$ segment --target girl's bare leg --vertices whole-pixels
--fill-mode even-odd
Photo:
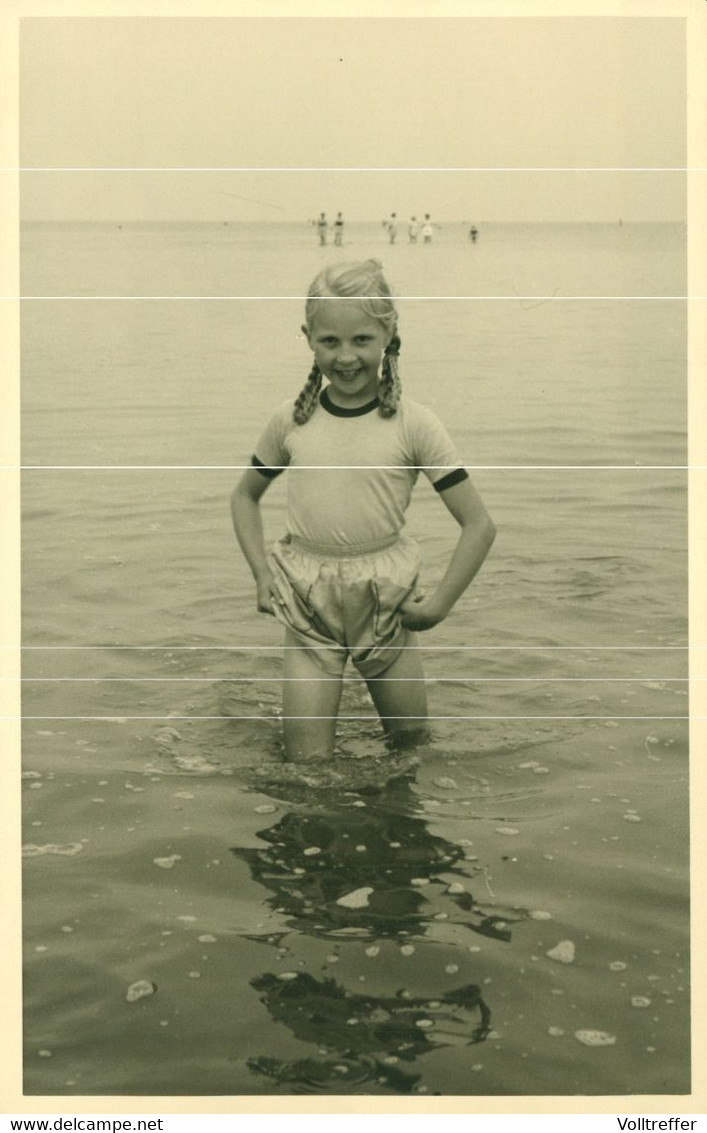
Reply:
[[[423,669],[418,650],[404,649],[393,664],[382,674],[375,678],[368,679],[366,683],[387,735],[398,737],[403,733],[420,738],[427,733],[427,700]],[[409,632],[406,645],[416,645],[416,636]]]
[[[283,715],[285,754],[288,760],[300,761],[332,758],[335,739],[336,723],[342,691],[342,678],[328,677],[288,630],[285,639],[286,648],[284,658]]]

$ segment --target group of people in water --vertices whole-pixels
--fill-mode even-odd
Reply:
[[[407,234],[409,243],[416,244],[421,237],[422,243],[432,243],[435,228],[439,229],[441,226],[433,222],[429,213],[425,213],[423,221],[418,221],[416,216],[412,215],[407,223]],[[329,230],[334,230],[334,246],[341,246],[343,242],[344,219],[341,212],[337,212],[335,221],[330,224],[325,212],[321,212],[318,218],[314,223],[317,229],[320,245],[327,246]],[[392,212],[389,218],[382,220],[382,225],[387,231],[390,245],[396,244],[400,227],[405,227],[405,222],[399,221],[396,212]],[[478,229],[473,224],[469,232],[469,240],[475,243],[478,237]]]
[[[336,219],[331,226],[328,221],[325,212],[321,212],[315,224],[318,232],[320,244],[323,246],[327,244],[328,240],[328,234],[330,227],[334,230],[334,245],[341,246],[343,242],[343,232],[344,224],[342,212],[337,213]]]
[[[440,225],[433,225],[430,214],[426,213],[422,222],[417,221],[416,216],[412,216],[407,224],[408,239],[410,243],[417,243],[420,235],[424,243],[432,243],[435,226],[439,229]],[[396,243],[399,225],[396,212],[392,212],[389,218],[383,221],[383,225],[387,230],[390,244]]]

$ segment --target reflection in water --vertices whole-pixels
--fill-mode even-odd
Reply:
[[[364,944],[370,957],[381,951],[373,941],[383,941],[388,968],[385,990],[373,994],[326,976],[319,979],[305,971],[265,972],[251,981],[274,1020],[285,1024],[297,1040],[317,1044],[318,1056],[290,1062],[263,1056],[250,1059],[250,1068],[280,1083],[284,1092],[353,1089],[376,1082],[381,1089],[402,1092],[417,1089],[420,1076],[398,1066],[440,1046],[481,1043],[489,1032],[491,1015],[476,981],[450,989],[448,976],[428,994],[427,987],[439,972],[459,972],[459,964],[424,963],[424,991],[389,990],[401,982],[398,953],[390,969],[390,944],[414,953],[413,936],[433,961],[457,959],[462,948],[468,965],[468,949],[451,938],[468,930],[502,941],[510,941],[512,917],[487,912],[470,892],[468,870],[482,869],[465,859],[465,849],[429,832],[426,820],[408,812],[420,806],[408,783],[399,781],[375,797],[347,799],[337,805],[300,806],[257,835],[267,845],[257,848],[233,848],[233,853],[247,862],[254,879],[271,891],[267,903],[287,924],[287,933],[266,938],[272,947],[308,939],[310,958],[315,940],[336,941],[340,976],[351,979]]]
[[[429,832],[426,820],[403,812],[402,806],[418,807],[418,801],[405,783],[358,808],[348,807],[291,810],[274,826],[258,832],[258,837],[269,845],[258,849],[233,847],[233,853],[247,862],[254,879],[273,892],[267,903],[275,912],[288,915],[291,927],[312,935],[334,935],[355,929],[384,937],[410,932],[425,933],[432,919],[451,920],[485,936],[510,941],[509,918],[487,913],[458,878],[468,884],[467,872],[458,863],[468,865],[463,848]]]
[[[345,1078],[349,1086],[374,1078],[381,1085],[406,1093],[415,1086],[421,1075],[410,1073],[397,1065],[398,1061],[411,1062],[428,1051],[460,1040],[470,1045],[482,1041],[489,1031],[491,1014],[477,985],[467,985],[441,995],[439,999],[419,998],[403,992],[389,997],[363,995],[347,991],[333,979],[318,980],[305,973],[293,974],[294,978],[286,981],[271,973],[266,973],[252,981],[275,1022],[284,1022],[298,1039],[316,1043],[323,1058],[286,1062],[268,1058],[254,1058],[249,1061],[250,1068],[282,1083],[326,1086]]]

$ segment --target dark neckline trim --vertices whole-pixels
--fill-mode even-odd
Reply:
[[[370,413],[378,407],[379,403],[378,397],[362,406],[353,408],[344,408],[334,403],[330,398],[325,387],[320,393],[319,398],[320,406],[334,416],[343,417],[355,417],[364,415]]]

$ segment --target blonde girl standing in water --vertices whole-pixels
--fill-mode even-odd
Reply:
[[[232,494],[232,514],[236,535],[256,581],[258,610],[276,617],[285,627],[283,710],[285,754],[291,760],[323,759],[332,756],[345,664],[349,656],[367,685],[388,736],[420,730],[427,715],[426,689],[415,633],[428,630],[446,618],[483,563],[495,536],[494,526],[444,427],[432,411],[402,395],[397,362],[400,346],[396,308],[378,260],[328,266],[315,279],[308,293],[303,330],[314,356],[313,368],[298,398],[285,401],[271,417],[256,446],[251,464]],[[433,590],[423,595],[416,590],[421,558],[417,544],[404,533],[405,514],[420,470],[427,476],[461,530],[445,574]],[[259,502],[268,486],[287,467],[288,473],[287,533],[266,553]]]

